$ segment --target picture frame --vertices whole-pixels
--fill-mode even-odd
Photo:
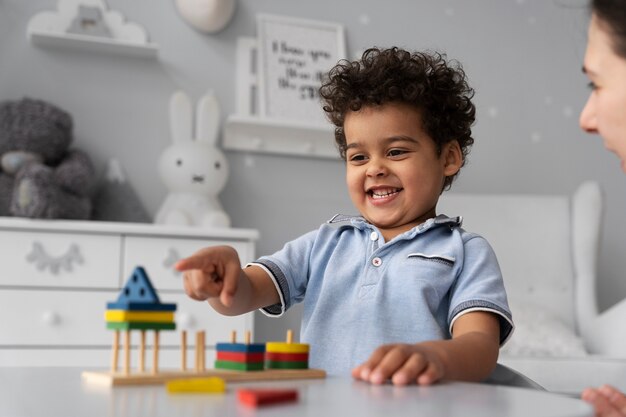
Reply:
[[[242,116],[259,116],[258,71],[257,49],[258,43],[257,38],[253,37],[239,37],[237,40],[236,63],[236,114]]]
[[[340,60],[346,58],[345,32],[343,26],[335,23],[267,14],[257,14],[258,108],[260,117],[293,121],[316,125],[328,124],[321,106],[318,90],[325,75]]]

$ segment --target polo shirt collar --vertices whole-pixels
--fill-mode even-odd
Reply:
[[[462,225],[463,220],[462,216],[451,217],[441,214],[433,218],[429,219],[423,223],[398,236],[401,236],[411,238],[417,234],[422,233],[433,228],[445,225],[449,226],[450,228],[459,227]],[[336,223],[342,223],[345,225],[351,224],[350,225],[360,230],[371,229],[376,229],[376,227],[369,223],[361,216],[354,216],[337,214],[327,222],[331,224]]]

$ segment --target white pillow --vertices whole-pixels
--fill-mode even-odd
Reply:
[[[575,357],[588,356],[582,339],[575,334],[573,330],[562,321],[544,308],[538,306],[521,303],[511,307],[515,325],[515,329],[511,339],[501,348],[501,354],[508,356],[543,357]]]

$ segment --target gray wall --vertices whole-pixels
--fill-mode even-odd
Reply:
[[[350,58],[369,46],[400,46],[412,49],[440,49],[462,62],[477,93],[478,120],[475,130],[476,143],[467,166],[453,189],[460,192],[571,194],[582,180],[595,179],[603,185],[608,203],[600,259],[599,299],[602,310],[626,296],[626,258],[623,254],[623,227],[620,214],[626,211],[626,180],[615,157],[604,150],[598,138],[587,136],[578,130],[577,117],[587,96],[586,81],[580,70],[584,51],[587,18],[583,0],[453,0],[437,1],[395,0],[384,2],[377,0],[334,1],[240,0],[232,24],[218,34],[208,35],[193,30],[179,17],[172,0],[108,0],[108,5],[146,28],[152,40],[161,46],[158,61],[97,53],[33,47],[24,36],[28,19],[38,11],[55,9],[56,0],[0,0],[0,100],[29,96],[53,101],[73,114],[76,124],[76,145],[89,153],[101,171],[107,159],[119,158],[149,212],[155,213],[166,192],[156,174],[156,160],[169,142],[167,103],[174,89],[184,89],[197,99],[207,88],[213,88],[227,115],[235,108],[235,48],[237,36],[255,36],[255,13],[262,12],[333,21],[345,25]],[[226,152],[231,165],[231,176],[220,198],[236,227],[255,228],[261,232],[258,254],[268,254],[280,248],[284,242],[315,227],[336,212],[353,212],[343,181],[343,166],[340,161]],[[280,323],[259,317],[257,330],[261,339],[282,337],[285,326],[296,327],[300,310],[296,309]]]

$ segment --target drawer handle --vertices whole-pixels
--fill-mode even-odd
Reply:
[[[180,313],[178,314],[177,315],[177,322],[180,328],[185,329],[192,329],[196,326],[196,322],[195,318],[191,315],[187,313]]]
[[[42,314],[42,321],[46,324],[50,326],[54,326],[60,324],[61,320],[61,317],[56,313],[52,311],[47,311]]]
[[[47,267],[51,271],[53,275],[57,275],[61,269],[70,272],[73,268],[73,264],[83,264],[83,258],[80,252],[79,247],[75,244],[71,244],[67,252],[63,255],[56,258],[46,253],[46,252],[41,242],[34,241],[32,251],[28,254],[26,259],[30,263],[34,263],[39,270],[45,270]]]
[[[171,269],[174,274],[176,275],[180,275],[182,273],[179,271],[177,271],[173,269],[174,264],[179,260],[181,259],[181,257],[179,253],[176,249],[172,248],[169,248],[167,256],[163,261],[163,266],[167,269]]]

